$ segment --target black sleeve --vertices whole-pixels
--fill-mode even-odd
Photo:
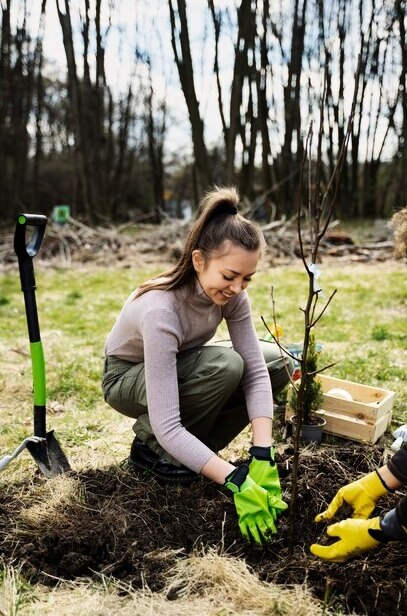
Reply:
[[[405,442],[399,450],[393,456],[387,465],[392,474],[400,481],[404,484],[407,483],[407,443]]]
[[[396,508],[397,514],[399,521],[404,528],[407,529],[407,496],[405,496],[398,502]]]

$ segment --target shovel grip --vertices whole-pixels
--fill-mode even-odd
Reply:
[[[38,253],[44,237],[46,224],[47,224],[47,217],[43,215],[31,214],[20,214],[17,219],[15,232],[14,247],[16,253],[19,259],[31,259]],[[27,241],[27,226],[35,227],[34,231],[29,241]]]
[[[21,213],[17,218],[14,239],[14,247],[18,260],[21,286],[24,296],[30,342],[36,342],[40,340],[40,336],[35,295],[36,283],[34,274],[33,259],[38,252],[42,243],[44,237],[47,220],[47,216],[36,214],[25,214]],[[27,241],[27,226],[35,227],[31,237]]]
[[[31,291],[36,289],[32,260],[38,252],[41,246],[44,237],[47,221],[47,217],[43,215],[31,214],[20,214],[17,219],[14,238],[14,249],[18,258],[20,271],[21,287],[23,291]],[[30,239],[27,240],[27,226],[35,227]]]

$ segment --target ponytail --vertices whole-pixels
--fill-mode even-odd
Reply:
[[[200,203],[196,219],[187,237],[182,255],[175,267],[140,285],[136,297],[152,289],[161,290],[175,289],[187,285],[193,290],[196,278],[196,274],[192,261],[192,252],[198,248],[206,260],[227,240],[250,251],[260,250],[264,244],[264,239],[258,226],[238,213],[239,197],[237,191],[234,187],[215,187],[214,189],[206,193]]]

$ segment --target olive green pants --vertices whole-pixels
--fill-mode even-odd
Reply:
[[[249,422],[244,393],[240,383],[243,374],[244,364],[242,358],[231,346],[230,341],[221,341],[179,353],[177,357],[177,369],[181,423],[194,435],[216,452],[225,447],[236,437]],[[153,433],[148,415],[147,400],[143,362],[136,364],[114,357],[106,357],[102,385],[105,401],[113,408],[122,414],[136,419],[133,429],[139,439],[148,445],[165,460],[174,464],[178,464],[159,444]],[[292,372],[291,360],[286,356],[282,357],[276,344],[266,341],[260,341],[274,393],[282,389],[288,382],[287,368]]]

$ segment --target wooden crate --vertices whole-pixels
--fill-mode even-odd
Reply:
[[[357,441],[363,441],[374,444],[390,425],[395,392],[320,374],[318,378],[322,385],[323,393],[323,403],[320,413],[327,421],[324,432]],[[333,395],[329,395],[325,392],[338,388],[346,391],[352,396],[353,400],[347,400]],[[294,414],[293,409],[287,404],[285,416],[287,421]]]

